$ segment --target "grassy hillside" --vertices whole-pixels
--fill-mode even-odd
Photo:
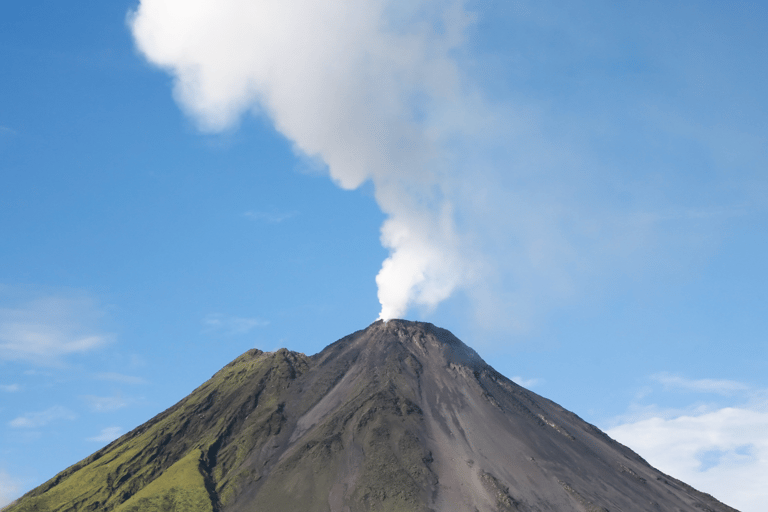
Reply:
[[[181,402],[30,492],[9,508],[7,512],[47,511],[54,512],[89,510],[129,512],[138,511],[214,511],[233,493],[238,478],[229,471],[238,466],[252,449],[269,438],[280,425],[282,406],[281,396],[290,386],[290,382],[308,368],[307,357],[284,350],[273,353],[252,350],[230,363]]]

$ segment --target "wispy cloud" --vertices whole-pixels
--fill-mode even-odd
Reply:
[[[107,344],[112,339],[110,335],[98,332],[96,325],[102,314],[91,299],[84,297],[42,296],[19,302],[16,297],[2,296],[6,288],[0,288],[0,360],[23,361],[45,366],[54,366],[62,364],[65,357],[73,354],[90,352]]]
[[[18,479],[14,478],[4,470],[0,469],[0,508],[5,506],[15,499],[19,497],[19,493],[21,488],[21,483]]]
[[[245,334],[258,327],[262,327],[268,325],[268,321],[256,317],[254,318],[237,317],[214,313],[206,316],[203,320],[203,324],[207,332],[215,332],[220,334],[231,335]]]
[[[146,380],[140,377],[128,375],[123,374],[114,372],[103,372],[103,373],[94,374],[93,378],[97,380],[115,382],[126,384],[137,385],[145,384],[148,382]]]
[[[77,417],[75,413],[68,409],[62,406],[54,406],[43,411],[28,413],[18,417],[9,422],[9,426],[16,428],[22,428],[26,429],[37,428],[44,426],[52,422],[60,420],[73,420]]]
[[[1,125],[0,126],[0,135],[16,135],[16,131],[8,127]]]
[[[747,385],[736,381],[719,379],[701,379],[695,380],[689,379],[670,373],[658,373],[651,376],[651,379],[661,384],[667,389],[677,389],[681,390],[705,393],[711,393],[723,395],[731,395],[735,393],[746,392],[751,388]]]
[[[527,388],[531,388],[542,382],[542,380],[538,378],[531,378],[527,379],[520,376],[515,376],[511,378],[511,380],[521,386]]]
[[[126,407],[130,401],[125,399],[120,396],[109,396],[105,397],[92,395],[85,395],[81,397],[89,406],[92,411],[97,412],[111,412]]]
[[[12,393],[12,392],[16,392],[20,390],[20,386],[17,384],[11,384],[9,385],[0,385],[0,391]]]
[[[271,211],[271,212],[249,210],[242,214],[243,216],[251,220],[264,222],[272,224],[280,223],[297,216],[298,212],[294,211],[284,212]]]
[[[96,436],[85,439],[88,441],[106,444],[116,439],[122,435],[123,431],[121,427],[113,426],[102,429],[100,433]]]

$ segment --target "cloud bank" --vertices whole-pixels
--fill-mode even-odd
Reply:
[[[745,512],[764,510],[768,497],[768,488],[762,483],[768,480],[768,390],[756,389],[742,382],[722,379],[691,379],[672,373],[660,373],[649,376],[651,381],[661,384],[663,393],[717,399],[701,401],[687,408],[678,410],[635,404],[628,415],[617,419],[617,423],[606,431],[610,436],[634,450],[655,467],[701,490],[706,491],[725,503]],[[653,391],[646,389],[645,396]]]
[[[608,435],[631,448],[642,456],[653,466],[699,489],[704,489],[723,502],[740,510],[749,511],[762,510],[768,501],[768,489],[764,484],[768,476],[768,408],[764,403],[762,407],[728,407],[703,413],[679,415],[671,418],[653,417],[623,424],[607,430]]]

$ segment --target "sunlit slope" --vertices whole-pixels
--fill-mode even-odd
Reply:
[[[425,323],[395,320],[375,323],[336,342],[312,357],[283,350],[267,354],[253,349],[232,362],[181,402],[23,497],[10,511],[227,512],[362,512],[377,511],[498,512],[584,512],[668,510],[679,512],[733,512],[732,508],[651,467],[641,457],[562,407],[517,385],[494,370],[450,332]]]
[[[232,362],[181,402],[30,492],[8,510],[19,511],[117,510],[121,512],[161,510],[216,511],[217,503],[232,493],[238,476],[231,473],[251,450],[261,446],[283,426],[284,393],[290,389],[291,381],[308,367],[306,356],[282,350],[272,354],[252,350]]]

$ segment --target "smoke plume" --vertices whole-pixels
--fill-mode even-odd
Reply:
[[[453,169],[446,164],[450,140],[464,137],[462,113],[471,102],[452,53],[462,45],[464,29],[471,20],[459,1],[417,2],[318,0],[143,0],[129,21],[138,47],[148,60],[175,76],[174,97],[205,131],[220,131],[234,126],[246,111],[269,116],[278,130],[293,142],[296,151],[325,162],[331,176],[340,187],[352,190],[368,179],[374,183],[376,200],[388,217],[381,230],[381,242],[390,252],[377,277],[382,320],[402,316],[411,305],[433,307],[470,279],[473,272],[455,223],[451,192],[443,185]]]
[[[549,37],[559,22],[565,35],[578,20],[560,17],[539,19],[531,13],[516,14],[517,31],[503,27],[504,37],[520,33],[513,50],[516,64],[505,64],[503,90],[475,82],[478,68],[493,82],[501,56],[481,61],[469,36],[477,22],[461,0],[360,0],[143,0],[128,19],[138,48],[149,61],[175,77],[174,98],[205,132],[233,129],[244,115],[266,116],[292,142],[297,153],[325,163],[332,179],[341,187],[352,190],[368,180],[374,185],[376,201],[387,217],[381,229],[381,243],[390,252],[376,278],[382,320],[404,316],[413,305],[428,311],[460,289],[467,293],[485,326],[502,318],[525,331],[536,313],[591,287],[622,286],[615,276],[634,276],[698,252],[713,222],[700,220],[728,217],[706,205],[679,207],[664,198],[673,187],[661,186],[657,170],[684,160],[676,153],[682,134],[660,114],[657,121],[632,118],[660,100],[637,93],[634,74],[622,82],[609,80],[623,57],[612,53],[614,33],[594,32],[592,25],[581,28],[591,39]],[[596,84],[619,100],[596,102],[591,59],[582,66],[590,75],[569,77],[582,67],[573,48],[605,49],[606,82]],[[527,90],[523,74],[546,64],[553,87],[531,78]],[[623,161],[605,148],[611,140],[620,141]],[[686,144],[705,146],[713,138],[707,135]]]

